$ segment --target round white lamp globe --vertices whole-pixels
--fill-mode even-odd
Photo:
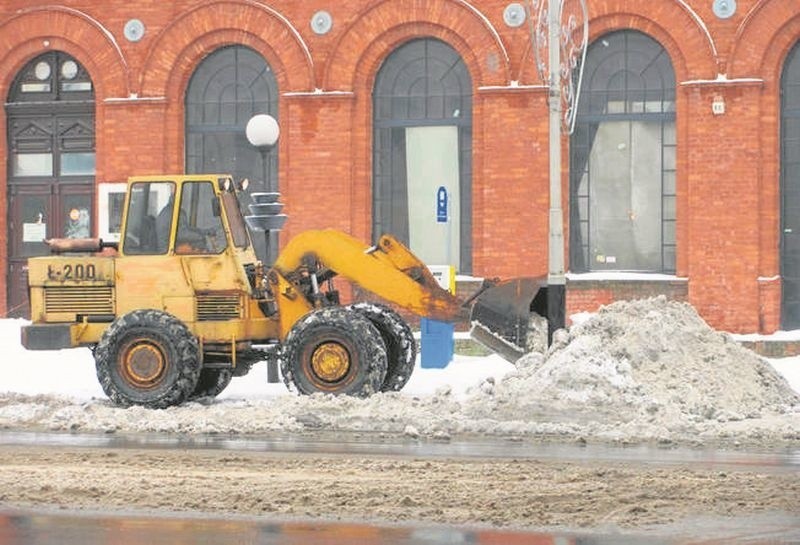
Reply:
[[[246,126],[246,136],[251,145],[260,148],[271,147],[277,142],[280,131],[277,121],[271,116],[267,114],[257,114],[250,119]]]

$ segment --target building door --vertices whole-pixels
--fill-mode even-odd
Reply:
[[[782,305],[781,327],[788,330],[800,328],[800,42],[788,56],[782,78],[782,114],[781,209],[782,226],[781,247]]]
[[[92,236],[95,162],[94,95],[91,81],[85,69],[70,56],[60,52],[48,52],[29,62],[18,74],[11,88],[6,106],[8,124],[7,139],[9,145],[8,172],[8,257],[7,288],[8,316],[29,317],[30,312],[27,291],[27,258],[49,254],[48,247],[42,242],[46,238],[83,238]]]
[[[472,103],[471,77],[463,60],[455,49],[440,40],[427,38],[413,40],[399,47],[388,56],[378,72],[373,93],[373,239],[389,233],[405,243],[426,262],[433,264],[452,264],[462,273],[469,274],[472,266],[472,193],[471,189]],[[446,188],[448,221],[440,221],[437,199],[440,187]]]

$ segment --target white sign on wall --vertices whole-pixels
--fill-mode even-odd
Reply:
[[[46,231],[46,223],[23,223],[23,242],[42,242],[47,238]]]
[[[455,267],[450,265],[428,265],[429,270],[436,280],[440,287],[454,294],[456,289],[455,274]]]

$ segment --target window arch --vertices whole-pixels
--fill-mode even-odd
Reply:
[[[250,182],[255,184],[253,191],[277,191],[278,186],[277,149],[271,149],[264,156],[248,142],[245,133],[246,124],[253,115],[266,113],[278,119],[278,89],[275,75],[263,57],[252,49],[242,46],[226,46],[213,52],[203,59],[191,77],[185,96],[186,122],[186,173],[230,173],[237,179],[249,178]]]
[[[638,31],[622,30],[603,36],[590,45],[587,56],[575,131],[570,140],[570,269],[574,272],[617,270],[671,273],[675,271],[676,173],[675,100],[675,79],[673,67],[667,52],[659,43]]]
[[[373,93],[373,238],[390,232],[408,244],[424,261],[434,264],[452,264],[463,272],[471,272],[472,240],[472,161],[472,81],[466,65],[456,50],[438,39],[420,38],[401,45],[386,58],[377,75]],[[448,196],[447,221],[443,221],[444,211],[437,208],[439,187],[445,187]],[[440,172],[443,177],[436,179],[436,175],[425,176],[423,172]],[[438,248],[429,243],[435,240],[440,242]],[[442,231],[441,235],[431,236],[437,229]]]
[[[797,43],[788,55],[781,78],[781,210],[781,269],[782,285],[781,328],[786,329],[795,329],[800,327],[800,42]]]

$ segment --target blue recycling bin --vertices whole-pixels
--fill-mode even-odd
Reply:
[[[421,333],[421,368],[444,368],[452,361],[454,352],[454,324],[425,318],[422,318],[420,323]]]

